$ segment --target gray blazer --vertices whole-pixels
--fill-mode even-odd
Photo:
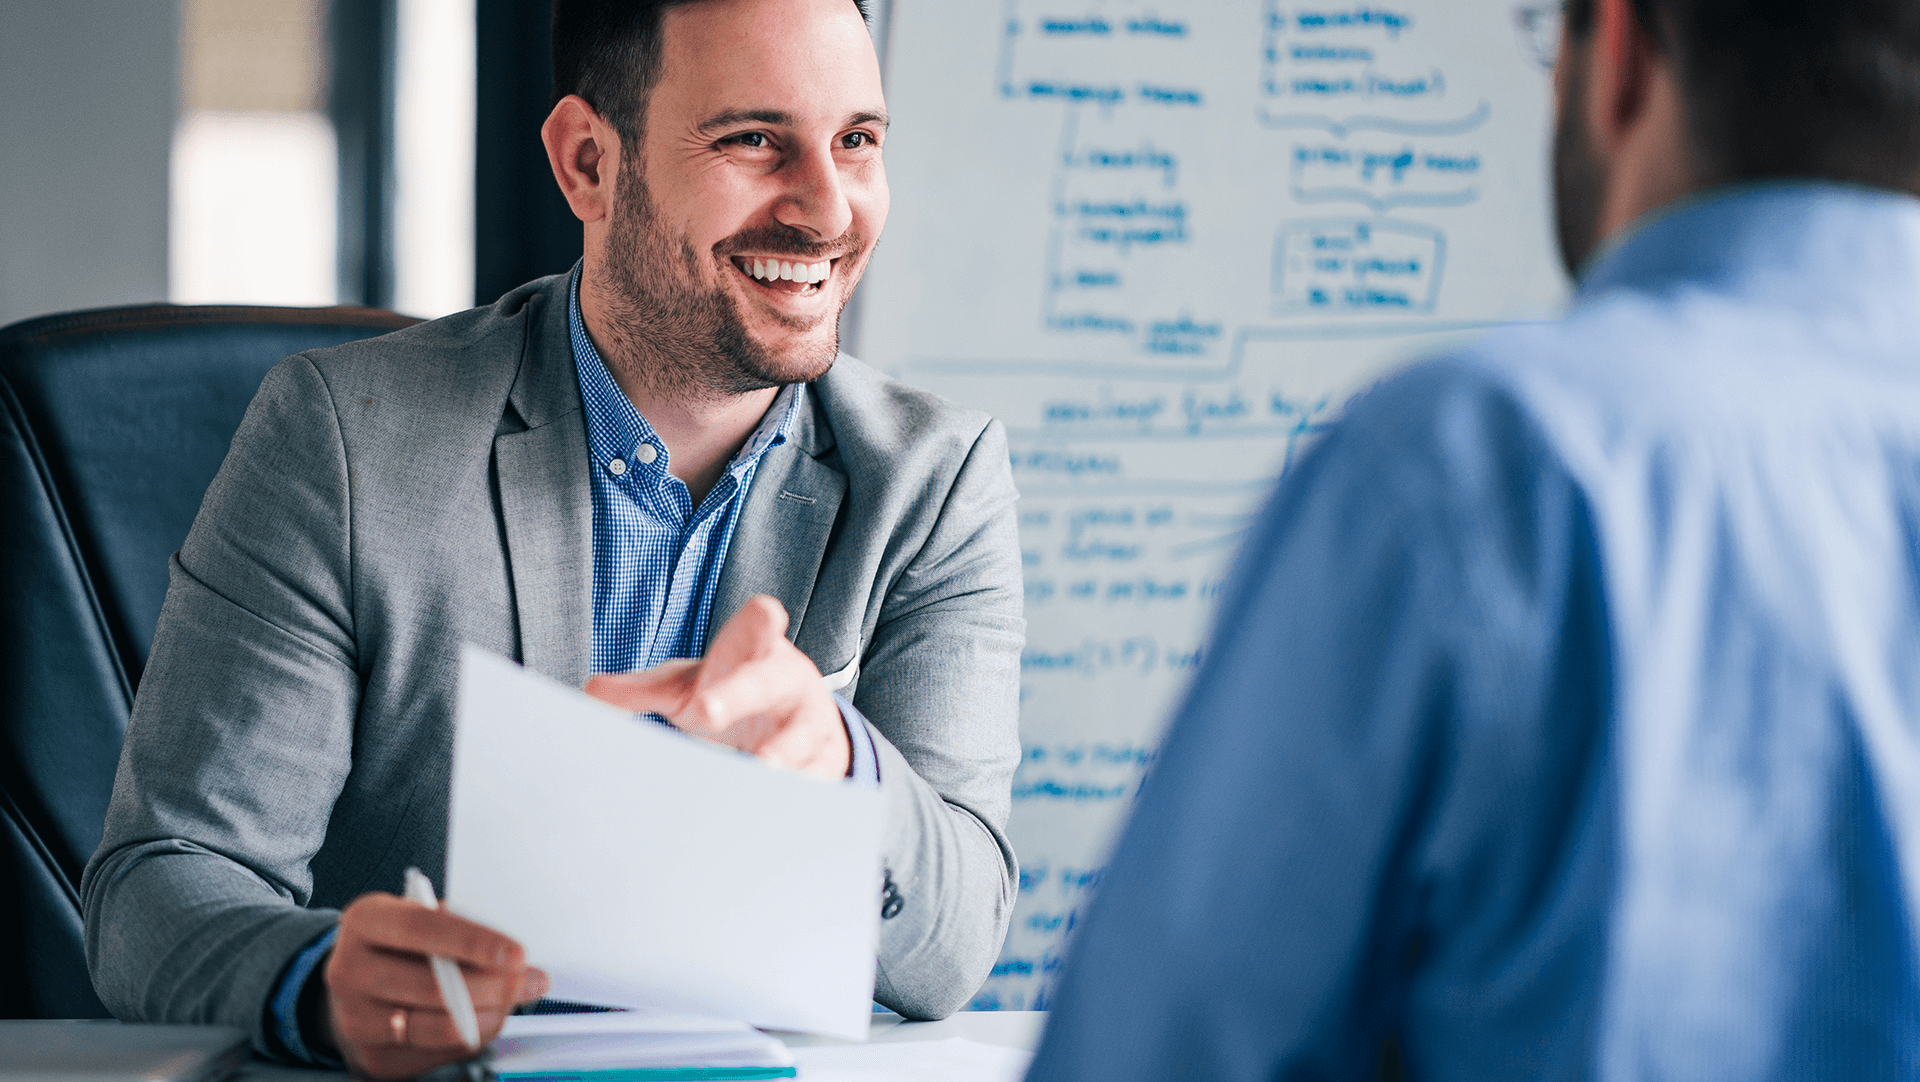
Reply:
[[[592,515],[582,406],[567,331],[567,279],[563,275],[526,284],[494,304],[372,340],[288,357],[267,376],[179,554],[127,734],[102,842],[82,883],[89,965],[102,1001],[124,1020],[234,1024],[249,1029],[264,1049],[265,1004],[289,960],[336,921],[338,908],[366,890],[399,890],[403,868],[444,869],[456,651],[470,641],[577,687],[590,676]],[[1018,666],[1024,631],[1013,483],[999,423],[891,381],[844,355],[810,390],[788,442],[769,450],[756,472],[717,590],[714,628],[757,592],[779,597],[791,615],[789,635],[824,673],[852,672],[843,692],[873,722],[887,814],[884,859],[902,905],[882,924],[876,999],[910,1017],[941,1017],[965,1003],[995,961],[1015,900],[1015,859],[1004,832],[1017,761]],[[509,795],[538,817],[539,793]]]

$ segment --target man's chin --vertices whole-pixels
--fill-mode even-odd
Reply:
[[[815,317],[799,320],[785,315],[746,320],[741,328],[753,343],[768,369],[789,374],[782,382],[800,382],[816,378],[830,368],[839,350],[838,319],[841,309],[838,304]]]
[[[784,346],[770,343],[763,343],[765,362],[762,370],[770,382],[781,384],[813,381],[824,375],[832,366],[838,355],[837,334],[823,344],[815,339],[802,344],[790,342]]]
[[[732,298],[736,316],[735,331],[750,347],[735,354],[741,358],[741,370],[768,384],[807,383],[827,373],[839,353],[838,321],[846,299],[840,296],[805,314],[779,311],[749,295]]]

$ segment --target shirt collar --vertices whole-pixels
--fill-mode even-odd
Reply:
[[[1809,281],[1819,283],[1821,292],[1857,296],[1865,292],[1878,301],[1887,296],[1910,297],[1920,282],[1920,201],[1907,194],[1828,181],[1788,180],[1749,183],[1719,188],[1679,200],[1648,213],[1601,247],[1581,268],[1575,300],[1585,300],[1616,288],[1656,289],[1682,283],[1696,287],[1777,290],[1785,299],[1805,300]]]
[[[617,386],[586,332],[579,302],[579,288],[583,264],[576,262],[569,283],[569,329],[586,418],[588,444],[596,461],[614,458],[631,459],[641,443],[654,445],[662,470],[668,464],[668,451],[647,420]],[[738,475],[755,466],[768,449],[789,439],[804,394],[805,384],[796,383],[784,385],[760,421],[728,465],[728,472]]]

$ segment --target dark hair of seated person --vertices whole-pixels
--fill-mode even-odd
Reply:
[[[660,77],[662,28],[666,11],[698,0],[553,0],[551,30],[553,84],[550,107],[569,94],[580,96],[611,123],[623,141],[634,142],[641,132],[647,98]],[[852,0],[864,19],[870,19],[867,0]]]
[[[1653,45],[1673,59],[1686,99],[1688,125],[1700,154],[1699,186],[1777,178],[1827,178],[1920,193],[1920,5],[1910,0],[1631,0],[1635,15]],[[1594,30],[1595,0],[1568,0],[1565,22],[1570,40],[1583,43]]]

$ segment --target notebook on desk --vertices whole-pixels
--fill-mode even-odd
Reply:
[[[502,1082],[667,1082],[671,1080],[741,1080],[794,1077],[794,1058],[781,1041],[740,1022],[694,1016],[621,1011],[602,1013],[511,1016],[492,1046],[487,1065]]]
[[[198,1082],[222,1082],[238,1074],[251,1057],[247,1035],[237,1027],[123,1024],[112,1020],[4,1020],[0,1022],[0,1082]]]

